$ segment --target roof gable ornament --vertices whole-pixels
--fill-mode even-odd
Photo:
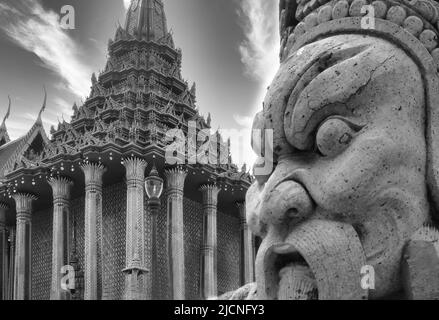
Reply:
[[[8,96],[9,103],[7,111],[0,126],[0,146],[10,142],[10,139],[7,130],[6,125],[6,121],[9,117],[10,116],[11,102],[10,96]]]
[[[37,122],[37,123],[42,124],[42,113],[45,111],[47,102],[47,92],[45,86],[43,86],[44,94],[44,100],[41,108],[38,115]]]

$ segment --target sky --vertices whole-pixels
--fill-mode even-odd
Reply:
[[[131,0],[0,0],[0,121],[6,112],[9,94],[12,101],[11,115],[6,123],[10,136],[14,139],[26,133],[35,121],[42,104],[44,95],[43,86],[47,88],[48,98],[47,108],[42,116],[47,134],[51,126],[64,119],[69,122],[74,102],[81,103],[89,93],[92,73],[98,74],[105,67],[108,40],[114,37],[117,25],[124,26],[126,10]],[[175,44],[183,51],[182,75],[190,83],[195,82],[197,86],[197,106],[202,116],[211,113],[213,129],[221,129],[227,138],[227,130],[250,129],[255,113],[261,109],[266,89],[278,68],[279,39],[278,30],[278,0],[164,0],[168,26],[173,31]],[[250,166],[255,156],[251,150],[248,136],[240,142],[239,148],[232,148],[234,161],[241,165],[244,161]],[[60,24],[61,8],[70,4],[74,10],[74,29],[63,29]]]

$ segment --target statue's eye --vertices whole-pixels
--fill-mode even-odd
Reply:
[[[317,131],[316,138],[316,146],[319,152],[324,156],[332,157],[341,153],[348,147],[355,135],[358,130],[351,124],[344,120],[337,118],[330,118],[321,124]]]

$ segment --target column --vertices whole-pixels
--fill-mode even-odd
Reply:
[[[16,236],[15,238],[16,231],[14,227],[10,227],[9,230],[10,247],[9,248],[9,263],[8,282],[8,286],[7,299],[9,300],[13,300],[14,298],[14,290],[15,268],[15,248]]]
[[[96,300],[101,299],[102,295],[102,178],[105,171],[104,165],[87,162],[81,166],[84,173],[85,179],[85,238],[84,289],[84,300]]]
[[[187,173],[184,169],[179,167],[165,171],[167,191],[167,207],[170,235],[170,262],[171,268],[170,268],[172,283],[172,300],[185,300],[185,270],[184,247],[184,222],[183,207],[184,185]]]
[[[203,278],[203,293],[206,300],[217,296],[217,221],[217,201],[220,190],[216,185],[211,184],[209,185],[203,185],[200,189],[203,196],[203,206],[204,232],[203,259],[204,263]]]
[[[70,190],[73,183],[70,179],[62,177],[58,177],[56,178],[51,178],[48,182],[52,189],[53,195],[53,227],[52,250],[52,276],[50,298],[52,300],[66,300],[68,297],[68,292],[61,289],[61,280],[64,275],[62,272],[62,268],[68,264],[68,243],[69,227],[68,229],[70,206]]]
[[[7,294],[8,282],[8,241],[6,225],[6,212],[9,207],[5,204],[0,202],[0,300],[7,300],[8,298]]]
[[[152,279],[151,283],[152,287],[152,298],[158,300],[160,297],[159,289],[158,268],[161,266],[158,266],[158,253],[157,249],[158,243],[158,236],[157,232],[158,224],[157,226],[158,220],[158,216],[160,209],[160,199],[156,198],[157,199],[148,199],[148,207],[151,217],[151,232],[150,236],[151,250],[151,271]]]
[[[150,286],[147,285],[147,270],[145,266],[145,230],[144,207],[144,184],[145,170],[147,166],[147,162],[138,158],[130,158],[123,161],[126,169],[127,196],[126,221],[126,267],[123,271],[125,274],[125,293],[124,298],[127,300],[143,300],[150,296]]]
[[[242,277],[243,285],[254,282],[254,246],[253,235],[248,226],[246,219],[246,215],[245,202],[236,203],[239,210],[241,225],[241,246],[242,254],[241,252],[242,266]]]
[[[31,224],[32,202],[37,199],[34,195],[22,193],[18,193],[12,196],[16,204],[16,236],[15,257],[14,300],[31,300]]]

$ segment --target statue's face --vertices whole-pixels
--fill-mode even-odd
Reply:
[[[256,273],[259,299],[290,299],[316,296],[331,299],[346,298],[361,298],[367,285],[376,289],[368,291],[371,298],[383,297],[401,289],[400,268],[403,247],[411,235],[427,220],[428,206],[425,178],[426,156],[424,100],[424,89],[420,72],[414,62],[402,50],[385,40],[362,35],[338,35],[309,44],[291,54],[282,65],[267,94],[263,112],[256,117],[254,129],[272,129],[274,136],[273,150],[275,162],[274,171],[269,176],[259,176],[247,195],[247,218],[252,230],[264,238],[256,258]],[[374,267],[375,283],[366,280],[374,280],[366,276],[361,287],[362,271],[374,276],[369,266]]]

